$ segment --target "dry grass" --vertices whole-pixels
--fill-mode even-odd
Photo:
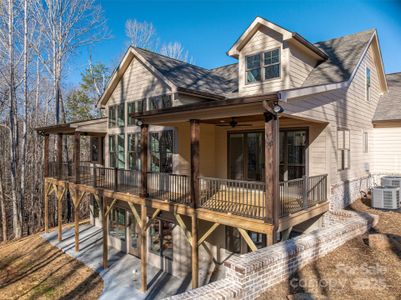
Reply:
[[[54,247],[40,237],[38,233],[37,234],[15,241],[0,245],[0,298],[2,299],[97,299],[101,293],[103,288],[103,282],[99,275],[94,272],[83,264]]]
[[[351,240],[331,253],[302,269],[291,279],[275,286],[263,295],[260,299],[286,299],[288,295],[304,295],[308,299],[362,299],[366,300],[381,299],[401,299],[401,252],[395,248],[384,250],[371,249],[367,244],[367,235]],[[366,211],[380,216],[379,224],[371,231],[390,235],[401,236],[401,212],[381,211],[372,209],[359,199],[349,208],[356,211]]]

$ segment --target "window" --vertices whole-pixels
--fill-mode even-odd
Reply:
[[[150,97],[149,100],[149,110],[156,110],[171,107],[172,105],[172,99],[171,95],[159,95],[161,96]]]
[[[140,171],[141,169],[140,161],[141,145],[141,134],[139,133],[135,133],[133,134],[128,134],[128,161],[129,169],[131,170]]]
[[[350,168],[350,131],[347,129],[342,129],[338,130],[338,161],[337,159],[338,165],[338,170],[345,170]]]
[[[239,232],[237,228],[226,226],[226,249],[231,252],[234,253],[241,253],[241,237]]]
[[[366,100],[369,101],[371,96],[371,72],[370,68],[366,68]]]
[[[109,124],[108,122],[109,126],[107,127],[111,128],[116,127],[116,106],[109,106]]]
[[[110,135],[109,138],[109,166],[113,168],[115,167],[120,168],[125,168],[125,144],[124,146],[125,141],[124,134],[121,134],[117,135]]]
[[[146,99],[142,99],[142,100],[135,101],[127,103],[127,109],[128,113],[127,120],[128,125],[135,125],[135,119],[132,117],[131,116],[132,113],[137,113],[142,112],[144,111],[143,107],[146,102]]]
[[[116,105],[110,106],[109,107],[109,128],[117,127],[124,127],[125,125],[125,105],[124,103]]]
[[[261,79],[260,59],[260,54],[256,54],[258,55],[247,56],[246,59],[246,83],[250,83],[260,81]]]
[[[174,143],[174,134],[172,130],[167,130],[160,132],[154,132],[150,133],[150,150],[151,154],[150,163],[151,163],[150,168],[151,172],[156,172],[171,173],[173,168],[172,163],[172,158]]]
[[[280,52],[279,48],[274,50],[265,52],[264,55],[264,79],[267,80],[277,78],[281,77],[280,76]]]
[[[125,210],[120,208],[112,208],[111,212],[110,213],[110,235],[120,239],[125,242],[125,234],[126,230],[125,219]]]
[[[363,132],[363,151],[364,153],[368,153],[369,151],[369,139],[368,132]]]
[[[112,167],[116,167],[116,150],[115,139],[115,135],[110,135],[109,138],[109,166]]]

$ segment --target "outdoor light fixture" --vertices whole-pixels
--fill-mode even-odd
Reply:
[[[137,126],[142,126],[143,124],[143,122],[141,120],[137,119],[135,123],[136,123]]]
[[[284,110],[282,106],[281,106],[276,102],[275,104],[274,102],[273,110],[276,114],[284,112]]]

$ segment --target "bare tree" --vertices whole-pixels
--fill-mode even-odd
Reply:
[[[126,34],[129,40],[129,43],[131,46],[138,47],[154,51],[156,51],[158,46],[158,40],[155,29],[152,23],[145,22],[140,22],[136,20],[132,20],[128,19],[125,24]]]
[[[163,44],[160,50],[161,55],[162,54],[181,61],[188,62],[192,61],[192,58],[189,57],[189,55],[188,51],[184,49],[184,48],[180,42],[170,42],[166,44]]]

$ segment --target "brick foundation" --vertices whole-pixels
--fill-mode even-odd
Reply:
[[[346,242],[366,232],[368,228],[377,222],[377,217],[372,215],[341,210],[327,213],[323,217],[324,228],[312,232],[274,245],[254,252],[232,257],[225,262],[226,272],[226,278],[176,296],[167,299],[173,300],[194,299],[254,299],[274,285],[288,279],[294,273],[306,265],[334,250]]]

